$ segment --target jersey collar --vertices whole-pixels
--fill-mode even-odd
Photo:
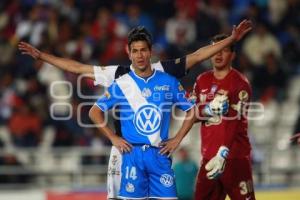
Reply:
[[[152,75],[146,78],[141,77],[137,75],[134,71],[135,70],[132,70],[132,74],[137,78],[145,82],[146,83],[147,83],[155,76],[156,72],[156,71],[154,68],[153,71]]]

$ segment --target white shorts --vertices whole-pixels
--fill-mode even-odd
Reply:
[[[122,155],[119,151],[115,146],[112,146],[111,150],[110,157],[108,165],[107,182],[107,191],[108,195],[107,197],[108,199],[113,198],[117,198],[117,197],[119,193],[121,178],[121,171],[122,159]]]

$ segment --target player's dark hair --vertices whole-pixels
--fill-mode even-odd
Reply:
[[[132,42],[139,41],[145,41],[147,44],[150,50],[151,50],[152,46],[152,37],[148,30],[143,26],[139,26],[137,27],[132,29],[128,34],[128,45],[129,49]]]
[[[220,41],[230,36],[226,34],[217,34],[219,35],[215,35],[213,38],[212,36],[211,43],[215,43]],[[233,52],[235,52],[235,45],[233,44],[229,46],[230,50]]]

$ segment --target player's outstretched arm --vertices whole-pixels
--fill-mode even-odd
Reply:
[[[186,69],[189,69],[196,64],[201,62],[209,58],[221,50],[230,45],[242,39],[252,28],[252,22],[249,20],[243,20],[238,26],[234,26],[231,35],[224,39],[214,44],[209,45],[205,46],[186,56]]]
[[[82,64],[82,63],[69,59],[58,57],[41,51],[36,48],[25,42],[21,42],[18,44],[18,48],[21,52],[23,54],[29,55],[35,59],[39,59],[50,64],[55,66],[63,70],[65,70],[69,72],[80,74],[87,74],[85,75],[91,78],[94,78],[93,72],[93,66],[91,65]]]
[[[188,112],[187,110],[184,121],[180,129],[176,135],[172,138],[167,141],[163,142],[160,143],[160,147],[162,147],[160,151],[161,154],[170,154],[167,156],[170,156],[177,148],[183,139],[187,134],[192,127],[196,119],[195,111],[196,107],[197,106],[193,106]]]
[[[102,133],[108,138],[109,138],[112,143],[121,153],[126,152],[130,152],[132,145],[122,138],[118,136],[113,132],[111,128],[108,127],[104,117],[104,113],[97,105],[93,105],[89,112],[89,116],[92,121],[97,125],[98,130]]]

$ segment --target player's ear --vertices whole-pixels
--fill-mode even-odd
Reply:
[[[131,60],[130,51],[129,47],[128,46],[127,44],[125,47],[125,50],[130,60]]]
[[[125,47],[125,50],[129,57],[129,48],[127,44]]]

